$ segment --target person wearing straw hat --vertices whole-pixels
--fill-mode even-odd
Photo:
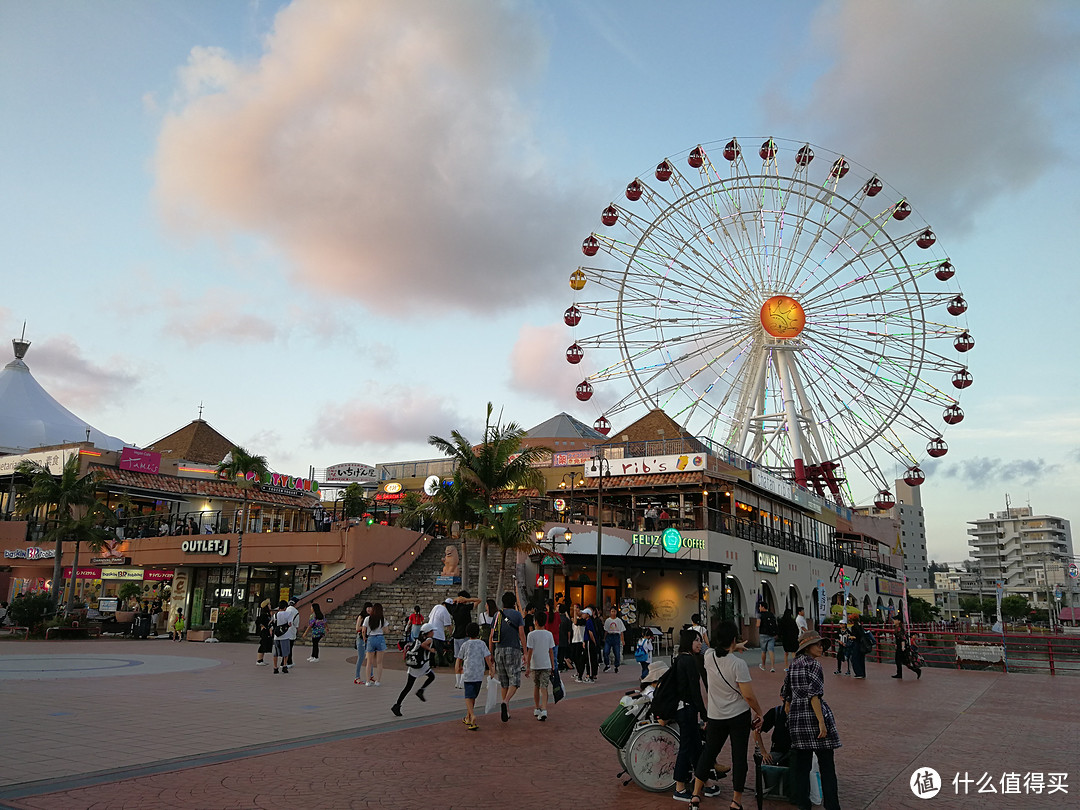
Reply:
[[[794,773],[795,803],[801,810],[810,810],[810,776],[813,759],[816,753],[819,766],[824,810],[839,810],[838,791],[833,751],[841,745],[832,711],[823,698],[824,674],[819,661],[831,643],[814,630],[802,634],[799,639],[799,649],[781,688],[781,695],[788,713],[788,730],[791,741],[791,766]]]
[[[642,694],[650,698],[655,690],[656,683],[669,669],[669,665],[661,660],[655,660],[650,663],[646,672],[641,679],[641,684]]]

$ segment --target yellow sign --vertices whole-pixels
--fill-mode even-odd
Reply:
[[[218,608],[212,608],[210,612],[210,620],[209,618],[211,624],[215,624],[218,622],[219,610]]]
[[[101,570],[101,580],[132,580],[143,581],[143,572],[141,568],[115,568],[103,567]]]
[[[389,482],[384,487],[384,492],[391,494],[401,492],[402,488],[401,484],[397,482]]]

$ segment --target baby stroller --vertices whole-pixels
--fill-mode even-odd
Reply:
[[[677,729],[657,723],[650,714],[651,699],[637,691],[631,691],[622,698],[618,707],[601,725],[600,734],[617,748],[617,756],[622,770],[617,774],[617,778],[630,777],[623,782],[624,786],[633,782],[643,789],[652,792],[670,792],[675,786],[674,771],[679,745],[679,737]]]

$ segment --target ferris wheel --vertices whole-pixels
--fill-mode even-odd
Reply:
[[[631,180],[622,199],[602,209],[601,228],[581,244],[586,260],[568,279],[576,298],[563,317],[575,334],[565,359],[589,372],[575,389],[578,400],[604,401],[594,427],[606,435],[611,417],[636,407],[661,408],[692,435],[717,443],[758,465],[823,495],[851,499],[845,468],[855,467],[878,491],[875,502],[880,509],[895,504],[888,484],[899,470],[910,486],[923,483],[922,458],[945,456],[944,428],[965,418],[957,397],[973,380],[964,360],[975,343],[965,323],[966,301],[954,283],[955,268],[938,245],[936,236],[903,196],[844,156],[803,143],[758,138],[697,146],[684,157],[664,158],[648,176]]]

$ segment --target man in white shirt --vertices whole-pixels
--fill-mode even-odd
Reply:
[[[295,606],[282,599],[279,603],[279,609],[274,618],[273,674],[279,673],[278,659],[281,658],[281,671],[286,674],[289,672],[288,663],[291,653],[292,645],[296,638],[296,634],[299,612]]]
[[[542,722],[547,719],[548,692],[555,663],[554,649],[555,647],[553,634],[544,628],[547,617],[545,611],[539,611],[535,617],[535,629],[527,635],[525,658],[526,677],[533,676],[534,682],[534,717]]]
[[[809,626],[808,621],[805,617],[804,613],[804,609],[801,605],[797,610],[796,623],[798,627],[800,635],[809,631]]]
[[[614,657],[614,672],[618,673],[621,660],[621,653],[623,645],[623,634],[626,629],[624,622],[618,616],[617,608],[613,606],[609,612],[609,616],[604,623],[605,635],[603,655],[604,667],[604,672],[608,672],[610,668],[610,659]]]
[[[433,635],[435,656],[432,665],[438,664],[442,658],[446,647],[446,631],[454,622],[447,605],[453,605],[455,600],[449,596],[444,602],[433,607],[429,614],[428,621],[433,627]]]

